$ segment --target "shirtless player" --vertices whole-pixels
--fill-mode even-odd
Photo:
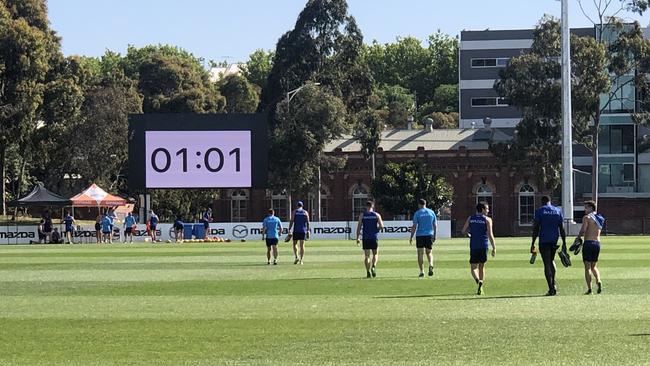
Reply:
[[[597,213],[597,207],[595,201],[587,201],[584,203],[586,215],[583,217],[582,226],[577,238],[579,239],[584,235],[584,241],[582,251],[585,273],[585,278],[587,286],[587,295],[592,294],[592,274],[595,278],[597,285],[597,293],[602,293],[602,284],[599,271],[597,266],[600,250],[600,234],[604,224],[605,220],[603,216]]]

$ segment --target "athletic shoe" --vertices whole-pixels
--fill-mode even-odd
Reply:
[[[585,295],[591,295],[592,293],[592,289],[588,289],[584,294]]]
[[[367,271],[367,275],[366,278],[371,278],[372,277],[370,271]]]
[[[432,277],[430,276],[433,276],[433,266],[429,266],[428,275],[428,276]]]
[[[300,259],[299,263],[302,267],[303,264],[303,261],[301,260]]]
[[[544,295],[547,296],[554,296],[556,295],[556,291],[554,290],[550,290]]]
[[[600,294],[601,294],[602,290],[602,282],[598,282],[597,285],[598,289],[597,287],[597,293]]]
[[[422,271],[419,275],[420,278],[423,278],[424,277],[424,273]]]
[[[266,265],[270,265],[270,261],[266,263],[268,264]]]
[[[478,284],[477,295],[483,295],[483,282],[481,281],[480,280]]]
[[[581,238],[576,238],[572,244],[569,248],[569,251],[571,251],[575,254],[573,255],[578,255],[580,252],[583,241]]]
[[[277,261],[275,259],[273,262],[273,265],[277,265]]]
[[[567,252],[563,251],[560,251],[559,250],[558,255],[562,264],[565,268],[571,266],[571,261],[569,256]]]
[[[376,277],[376,270],[374,266],[372,267],[371,268],[371,273],[372,277]]]
[[[297,257],[294,261],[294,265],[299,263],[299,259]]]

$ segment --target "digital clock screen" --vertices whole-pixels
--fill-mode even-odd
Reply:
[[[145,156],[146,188],[221,188],[252,187],[252,157],[251,148],[252,142],[251,131],[239,131],[235,130],[223,131],[145,131]]]

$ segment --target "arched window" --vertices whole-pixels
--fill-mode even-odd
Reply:
[[[243,222],[247,220],[248,194],[246,190],[233,190],[231,193],[231,222]]]
[[[325,186],[321,186],[321,206],[320,210],[321,212],[321,216],[320,221],[327,221],[328,217],[328,201],[330,197],[329,190]],[[317,213],[316,198],[317,196],[315,192],[309,194],[309,198],[310,218],[314,220],[318,217]]]
[[[519,211],[519,225],[532,225],[534,217],[534,211],[535,199],[534,197],[535,191],[533,187],[527,184],[525,184],[520,187],[518,201]]]
[[[356,185],[352,191],[352,220],[357,220],[360,214],[364,212],[366,203],[370,197],[368,189],[361,185]]]
[[[493,195],[492,188],[486,184],[482,184],[477,187],[476,192],[476,203],[484,202],[487,203],[490,209],[488,216],[492,216],[494,212],[493,199]]]
[[[271,194],[271,206],[275,212],[275,216],[277,216],[280,220],[284,221],[288,221],[288,202],[287,195],[285,191],[273,191]]]

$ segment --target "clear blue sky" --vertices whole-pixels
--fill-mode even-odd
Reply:
[[[138,46],[161,43],[179,46],[207,60],[236,62],[247,60],[249,54],[257,48],[274,49],[277,39],[292,26],[307,0],[48,0],[49,15],[52,26],[62,38],[63,51],[65,55],[76,54],[99,57],[107,49],[123,53],[129,43]],[[411,35],[423,40],[438,29],[450,35],[458,35],[461,30],[531,28],[546,13],[560,17],[560,1],[553,0],[348,0],[349,11],[357,20],[367,44],[375,40],[383,43],[394,41],[396,37]],[[589,26],[590,23],[580,11],[576,0],[570,0],[570,23],[572,27]],[[632,17],[626,14],[631,19],[639,20],[644,27],[648,25],[648,15]],[[582,1],[591,4],[591,0]]]

